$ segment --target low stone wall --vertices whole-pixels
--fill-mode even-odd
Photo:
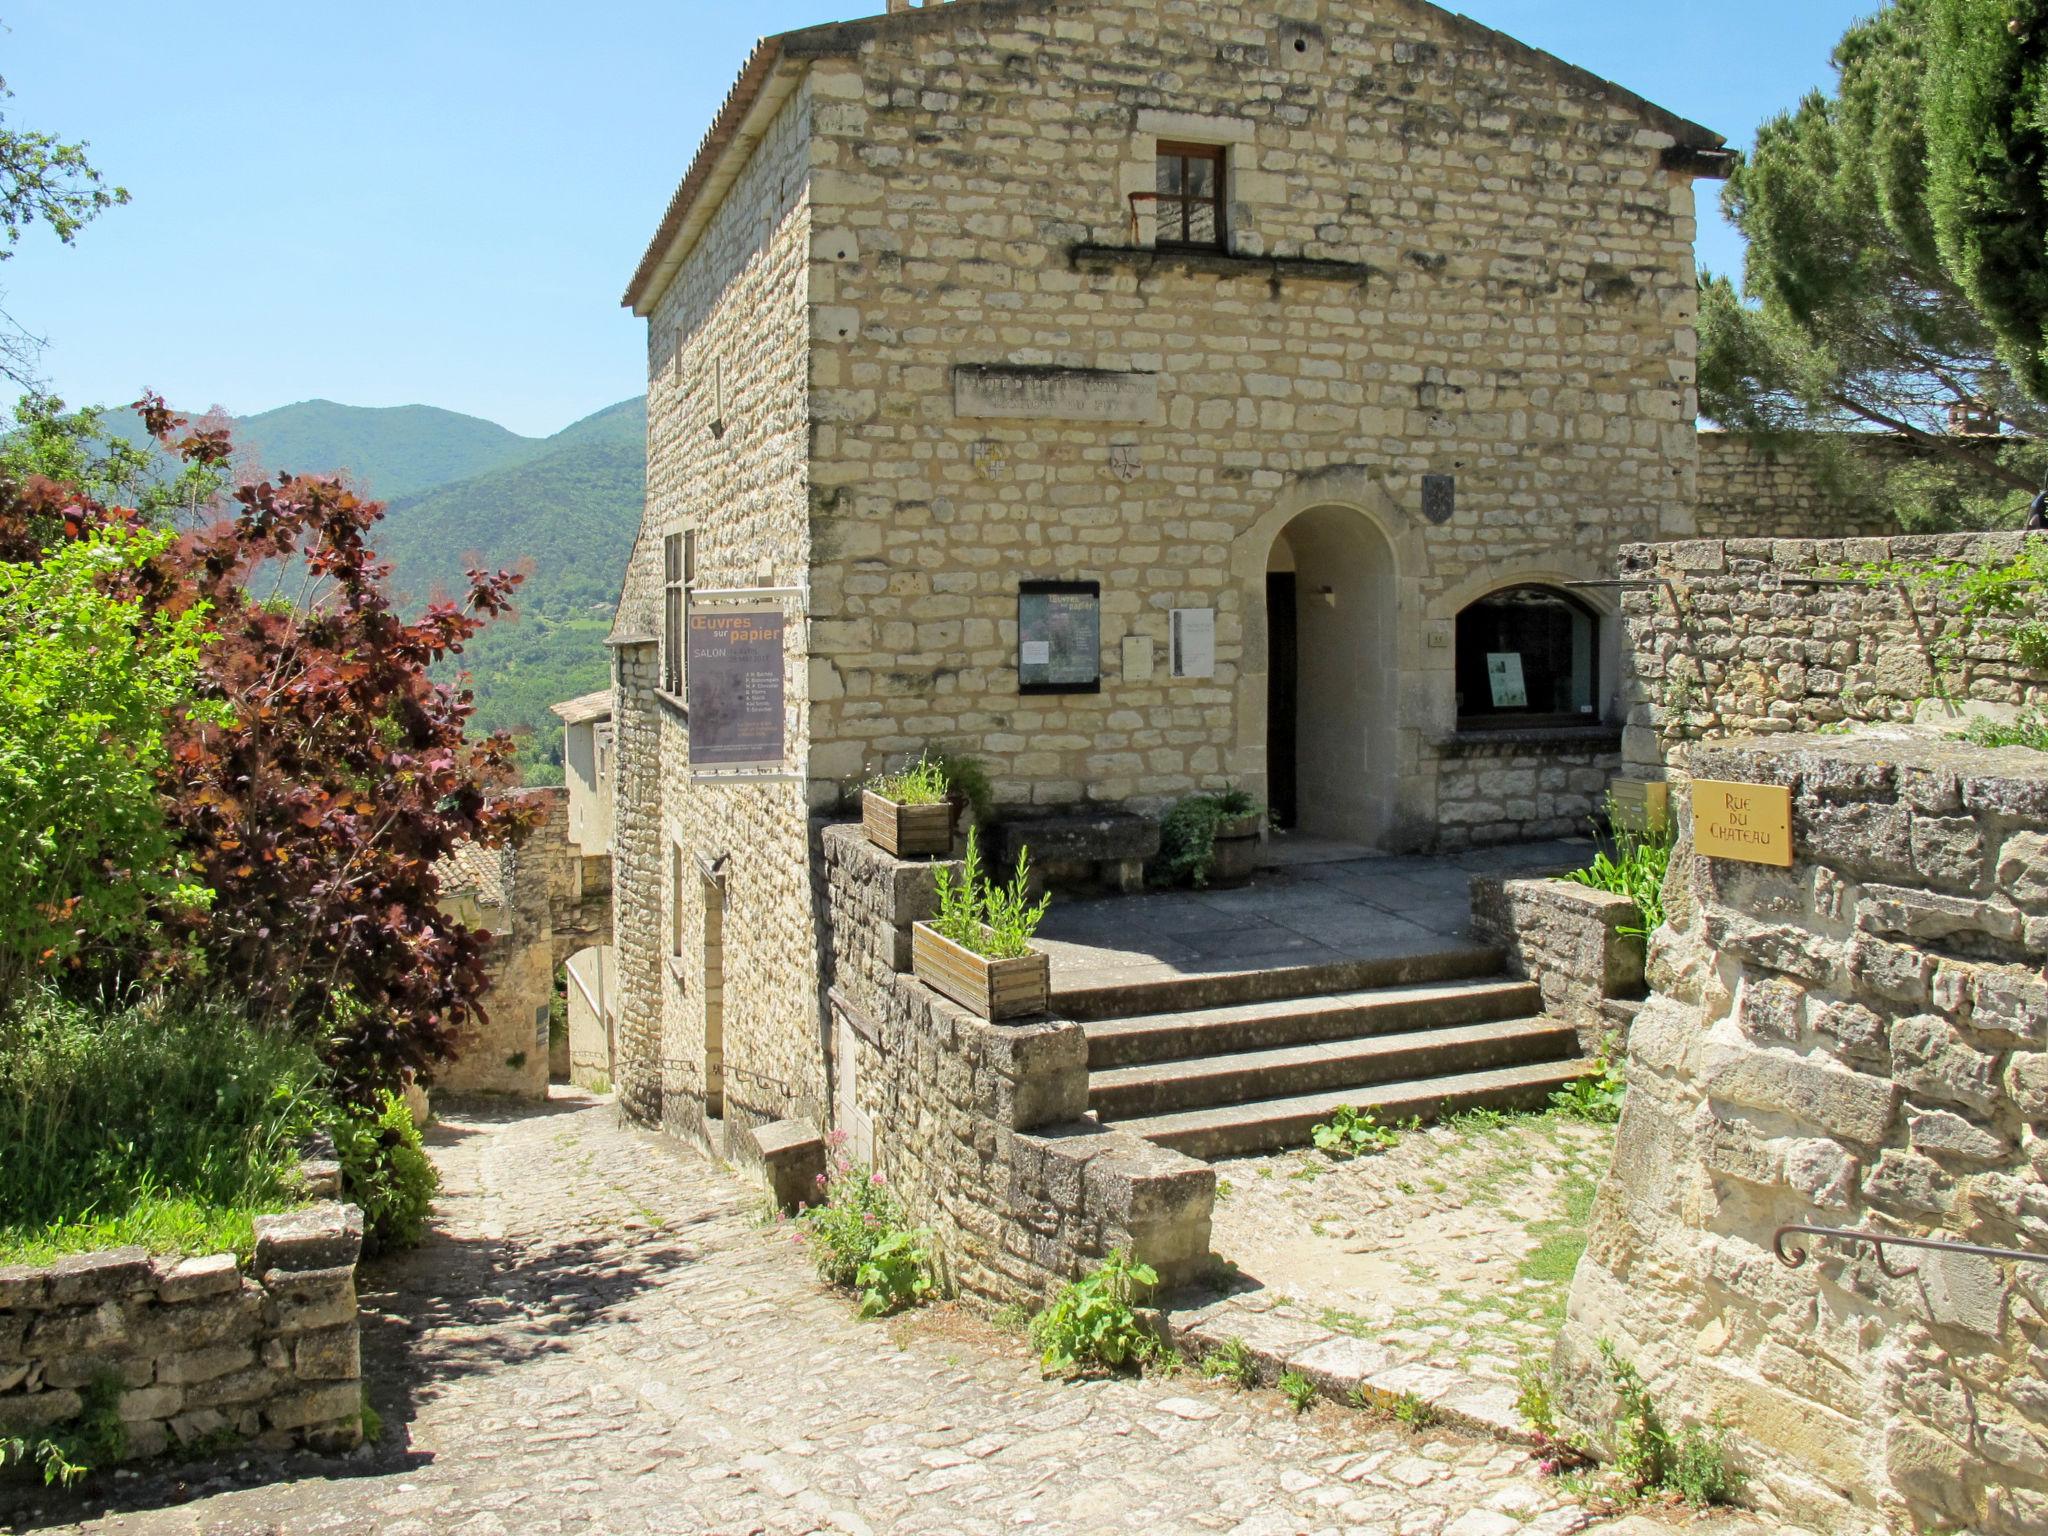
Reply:
[[[1803,1223],[2048,1252],[2048,755],[2010,749],[1994,753],[1898,729],[1859,737],[1753,738],[1694,750],[1696,774],[1793,789],[1795,866],[1788,870],[1690,857],[1690,814],[1683,815],[1667,924],[1651,945],[1652,995],[1631,1032],[1628,1094],[1613,1168],[1601,1188],[1558,1354],[1558,1383],[1573,1417],[1598,1434],[1613,1424],[1596,1345],[1611,1338],[1674,1422],[1723,1417],[1755,1503],[1833,1535],[1963,1528],[1988,1536],[2048,1531],[2048,1268],[1928,1251],[1888,1250],[1888,1275],[1868,1246],[1801,1238],[1812,1258],[1795,1271],[1772,1254],[1779,1225]]]
[[[1437,792],[1438,847],[1453,849],[1585,834],[1603,809],[1608,789],[1621,763],[1619,733],[1609,727],[1563,732],[1472,732],[1441,742]]]
[[[1608,1034],[1626,1032],[1645,989],[1645,939],[1620,931],[1643,922],[1638,908],[1624,897],[1559,879],[1502,879],[1496,876],[1475,876],[1472,883],[1473,936],[1501,948],[1511,973],[1535,981],[1542,991],[1546,1013],[1574,1025],[1583,1051],[1597,1053]]]
[[[244,1271],[232,1253],[186,1259],[153,1259],[140,1247],[71,1256],[44,1267],[0,1267],[0,1434],[36,1434],[78,1418],[97,1383],[116,1383],[129,1460],[235,1437],[265,1448],[304,1445],[329,1450],[350,1448],[361,1438],[361,1375],[355,1267],[362,1245],[362,1214],[354,1206],[326,1205],[257,1221],[253,1263]]]
[[[872,845],[857,826],[830,826],[822,832],[827,1003],[833,1026],[834,1118],[858,1155],[892,1184],[915,1220],[932,1228],[947,1279],[964,1292],[998,1301],[1033,1303],[1118,1249],[1128,1249],[1172,1286],[1207,1269],[1215,1176],[1208,1166],[1088,1119],[1087,1041],[1079,1024],[1055,1019],[992,1025],[956,1007],[908,975],[910,923],[934,915],[933,863],[894,859]]]
[[[2024,669],[2012,658],[2006,626],[1993,620],[1963,639],[1959,615],[1920,592],[1909,598],[1896,586],[1835,585],[1844,566],[1895,561],[1981,560],[2016,553],[2022,534],[1820,540],[1696,540],[1624,547],[1620,567],[1626,647],[1624,758],[1631,773],[1683,776],[1692,742],[1736,735],[1790,733],[1845,721],[1910,722],[1930,699],[2009,706],[2048,703],[2048,677]]]

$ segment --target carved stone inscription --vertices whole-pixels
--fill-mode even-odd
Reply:
[[[1029,419],[1116,422],[1151,422],[1157,417],[1159,394],[1157,374],[1091,370],[963,365],[954,369],[956,415],[968,419]]]

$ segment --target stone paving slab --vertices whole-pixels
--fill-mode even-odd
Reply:
[[[1562,840],[1426,857],[1375,856],[1289,864],[1262,871],[1250,885],[1232,890],[1167,891],[1056,902],[1039,933],[1039,944],[1051,955],[1056,986],[1063,990],[1164,980],[1172,977],[1323,964],[1440,950],[1444,940],[1469,938],[1471,877],[1475,874],[1517,875],[1585,864],[1591,845],[1587,840]]]
[[[612,1106],[559,1090],[545,1111],[454,1110],[432,1134],[446,1184],[428,1246],[367,1271],[366,1367],[384,1438],[352,1459],[305,1458],[121,1477],[95,1496],[0,1492],[0,1513],[24,1529],[165,1536],[553,1536],[557,1533],[964,1533],[1232,1533],[1236,1536],[1570,1536],[1588,1517],[1518,1448],[1437,1430],[1415,1435],[1378,1418],[1325,1407],[1298,1417],[1273,1392],[1239,1392],[1195,1376],[1066,1384],[1042,1380],[1026,1346],[952,1307],[883,1325],[856,1322],[845,1299],[821,1289],[789,1235],[758,1223],[759,1198],[718,1167],[620,1123]]]

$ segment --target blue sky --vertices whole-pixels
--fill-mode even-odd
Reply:
[[[871,13],[883,0],[584,0],[352,0],[340,5],[219,0],[188,9],[153,0],[0,0],[0,70],[14,90],[7,121],[91,140],[95,160],[135,198],[85,231],[74,249],[31,235],[0,271],[8,309],[52,341],[44,370],[68,400],[126,402],[147,385],[180,403],[248,413],[316,395],[361,405],[435,403],[539,435],[644,388],[642,328],[616,306],[625,279],[756,34]],[[1621,83],[1746,145],[1758,121],[1829,78],[1828,51],[1846,24],[1878,0],[1460,0],[1452,7]],[[1702,264],[1733,271],[1740,248],[1713,211],[1714,186],[1703,184]]]

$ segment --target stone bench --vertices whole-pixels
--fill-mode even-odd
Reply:
[[[1142,815],[1120,811],[1058,813],[1004,821],[995,830],[992,873],[999,875],[1014,868],[1020,848],[1029,848],[1037,887],[1101,886],[1125,893],[1143,888],[1145,863],[1157,855],[1161,845],[1160,823]]]

